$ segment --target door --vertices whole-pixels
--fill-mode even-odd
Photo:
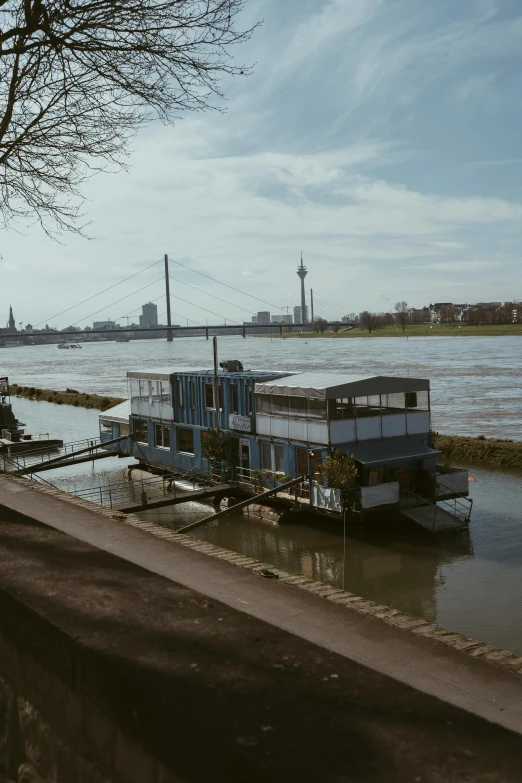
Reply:
[[[250,480],[250,441],[246,439],[240,439],[239,462],[239,470],[240,474],[244,480]]]

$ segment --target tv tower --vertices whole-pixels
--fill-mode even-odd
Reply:
[[[306,307],[305,288],[304,281],[307,274],[307,268],[303,264],[303,257],[301,251],[301,263],[297,270],[297,273],[301,281],[301,323],[303,324],[308,322],[306,315]]]

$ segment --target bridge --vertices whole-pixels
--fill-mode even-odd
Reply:
[[[84,330],[80,329],[71,329],[60,331],[47,330],[34,332],[9,334],[2,335],[2,341],[19,341],[21,337],[27,339],[34,337],[52,337],[57,338],[90,335],[112,335],[116,337],[125,334],[129,335],[136,334],[165,332],[168,336],[177,334],[189,336],[197,336],[205,334],[207,341],[212,334],[239,333],[244,338],[251,333],[262,333],[283,335],[290,332],[307,332],[312,330],[311,324],[290,324],[286,323],[256,324],[236,324],[181,326],[160,325],[156,326],[132,326],[109,329],[105,328]],[[324,331],[349,331],[359,326],[355,323],[342,323],[337,321],[327,323]]]

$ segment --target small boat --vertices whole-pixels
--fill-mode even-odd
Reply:
[[[6,340],[2,346],[3,347],[19,347],[24,345],[23,341],[19,340]]]
[[[126,343],[130,342],[130,339],[128,338],[120,337],[116,339],[117,344],[118,343]]]
[[[82,348],[81,344],[75,343],[69,343],[63,342],[65,343],[59,343],[57,347],[59,348],[57,349],[71,349]]]

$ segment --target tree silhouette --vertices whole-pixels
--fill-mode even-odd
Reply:
[[[54,0],[0,0],[0,225],[8,225],[14,218],[36,218],[47,232],[53,234],[66,230],[81,232],[81,184],[96,171],[125,167],[130,138],[138,128],[155,118],[170,124],[184,111],[217,108],[222,97],[218,79],[224,74],[246,74],[249,69],[231,64],[229,47],[247,39],[253,30],[237,30],[237,17],[246,0]]]

